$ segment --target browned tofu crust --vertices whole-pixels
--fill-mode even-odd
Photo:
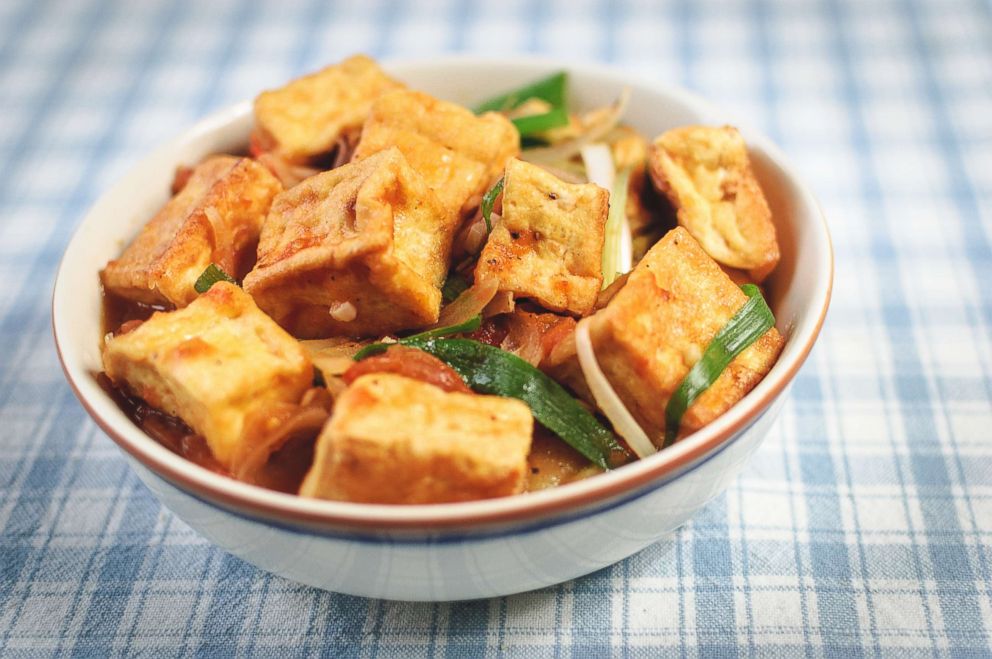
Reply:
[[[370,503],[411,504],[452,502],[512,495],[523,491],[534,423],[528,406],[516,399],[450,392],[400,375],[381,373],[359,377],[336,401],[332,415],[317,441],[314,463],[299,492],[302,496]]]
[[[399,150],[394,148],[310,178],[276,197],[262,231],[256,267],[244,280],[244,286],[263,310],[298,338],[323,338],[334,335],[375,336],[428,325],[438,320],[441,298],[440,288],[446,274],[451,244],[457,218],[446,212],[425,182],[408,164]]]
[[[624,286],[605,307],[590,318],[590,337],[598,363],[621,399],[654,443],[661,447],[665,429],[665,409],[669,399],[716,334],[747,300],[746,296],[705,252],[686,230],[680,227],[671,231],[652,248],[632,272]],[[784,342],[778,331],[772,328],[731,362],[715,383],[690,406],[682,420],[681,436],[697,430],[721,415],[753,388],[767,373],[775,362]],[[574,357],[574,341],[566,341],[552,354],[555,376],[574,386],[579,372]],[[582,383],[575,387],[580,395],[589,396]]]
[[[780,256],[775,229],[768,204],[752,170],[745,143],[738,130],[733,127],[688,126],[667,131],[655,140],[649,155],[649,170],[656,187],[665,194],[676,208],[679,225],[686,228],[712,258],[724,265],[747,271],[757,281],[761,281],[775,268]]]
[[[403,84],[387,76],[373,60],[363,55],[356,55],[312,74],[299,78],[280,88],[263,92],[256,99],[254,105],[257,138],[263,150],[273,152],[287,161],[302,164],[313,157],[328,152],[343,134],[360,129],[375,99],[384,93],[402,88]]]
[[[251,267],[262,223],[274,197],[282,190],[281,184],[263,167],[250,159],[216,155],[206,160],[195,168],[185,186],[147,224],[119,258],[109,262],[101,273],[101,280],[106,290],[126,299],[147,304],[182,307],[196,298],[195,281],[209,264],[214,263],[233,276],[239,276]]]
[[[396,91],[380,97],[373,105],[364,126],[354,159],[361,160],[390,147],[398,147],[411,165],[437,194],[445,208],[454,213],[465,216],[479,205],[482,196],[500,176],[508,160],[519,153],[519,136],[511,122],[500,114],[487,113],[477,116],[459,105],[434,98],[422,92]]]
[[[183,309],[170,312],[158,312],[131,332],[108,339],[102,352],[105,373],[117,385],[124,386],[152,406],[180,418],[205,439],[217,461],[232,472],[258,448],[249,444],[260,439],[259,433],[248,431],[249,418],[265,418],[265,410],[280,403],[298,403],[312,382],[314,368],[300,344],[257,308],[251,298],[235,285],[220,281]]]
[[[532,298],[548,309],[582,316],[591,312],[603,280],[601,264],[609,196],[608,191],[593,184],[569,184],[537,166],[513,158],[506,167],[501,221],[494,227],[479,258],[475,273],[476,280],[495,278],[500,282],[500,291],[510,291],[517,297]]]

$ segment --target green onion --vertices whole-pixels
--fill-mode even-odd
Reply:
[[[597,466],[607,470],[627,454],[614,435],[572,397],[561,385],[519,357],[498,348],[469,339],[420,339],[412,341],[408,340],[404,344],[423,350],[448,364],[477,392],[519,399],[529,406],[536,420]]]
[[[505,179],[501,178],[490,190],[485,193],[481,203],[481,209],[483,218],[487,228],[487,234],[492,232],[491,216],[494,204],[497,197],[503,192]]]
[[[536,134],[539,134],[556,127],[565,126],[569,124],[570,118],[566,109],[558,107],[546,113],[530,115],[514,118],[511,120],[521,137],[530,137]]]
[[[746,284],[741,287],[749,299],[712,339],[699,361],[692,367],[668,402],[665,412],[666,425],[663,449],[676,440],[683,415],[701,393],[713,385],[732,360],[768,331],[775,323],[774,316],[756,285]]]
[[[478,114],[488,111],[504,112],[520,105],[531,98],[538,98],[544,100],[554,107],[565,107],[565,93],[567,82],[567,72],[561,71],[512,91],[492,98],[477,106],[474,111]]]
[[[607,288],[624,270],[626,264],[621,263],[622,242],[621,235],[625,225],[624,218],[626,208],[630,170],[625,168],[615,178],[610,197],[608,217],[604,231],[604,243],[602,257],[603,289]]]
[[[315,365],[313,367],[313,372],[312,387],[326,387],[326,380],[324,376],[322,371]]]
[[[383,342],[371,344],[358,351],[353,358],[356,362],[367,357],[385,352],[390,347],[394,345],[409,345],[419,342],[450,335],[475,331],[481,326],[481,313],[471,318],[461,323],[432,329],[400,339],[394,343],[387,343]]]
[[[215,264],[211,263],[201,274],[195,282],[194,287],[197,293],[201,294],[206,292],[216,283],[220,281],[225,281],[236,285],[237,283],[234,279]]]
[[[451,302],[458,298],[463,292],[470,287],[465,277],[453,272],[449,274],[442,287],[442,301],[446,304]]]

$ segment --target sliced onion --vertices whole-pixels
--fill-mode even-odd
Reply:
[[[509,331],[499,347],[514,354],[533,366],[537,367],[544,357],[544,353],[542,345],[542,333],[535,319],[528,314],[511,316]]]
[[[331,165],[331,169],[339,167],[350,162],[353,156],[360,138],[361,129],[343,132],[338,138],[333,149],[334,159]]]
[[[236,479],[251,483],[258,483],[268,459],[292,438],[304,436],[317,437],[329,416],[332,403],[330,394],[319,387],[307,391],[299,404],[277,403],[249,414],[245,422],[244,435],[246,439],[232,474]]]
[[[498,315],[512,313],[515,308],[515,298],[513,292],[505,290],[503,291],[498,291],[490,302],[483,310],[483,317],[487,318]]]
[[[284,187],[288,189],[308,178],[319,173],[320,170],[302,165],[293,164],[272,153],[262,153],[255,159],[260,163],[270,170],[269,171],[281,181]]]
[[[547,163],[551,164],[569,159],[579,154],[583,146],[602,140],[619,122],[626,108],[630,95],[630,88],[624,88],[618,98],[612,105],[590,113],[583,118],[582,132],[574,138],[546,147],[528,149],[521,152],[521,159],[536,163]]]
[[[614,429],[640,458],[653,454],[657,449],[626,407],[600,368],[593,351],[589,332],[588,317],[578,323],[575,333],[576,352],[583,375],[598,407],[612,423]]]
[[[596,311],[606,307],[612,299],[626,283],[630,273],[628,272],[618,277],[607,287],[601,290],[597,297],[594,307]]]
[[[626,213],[622,217],[621,230],[619,244],[619,255],[618,259],[619,271],[622,275],[630,272],[633,268],[633,256],[632,233]]]
[[[583,146],[580,151],[585,168],[588,181],[608,190],[613,190],[615,171],[614,161],[610,149],[605,143],[598,142]]]
[[[353,356],[371,341],[355,341],[338,337],[326,339],[300,341],[301,346],[305,349],[312,362],[318,367],[324,376],[335,376],[343,374],[353,363]]]
[[[499,281],[493,277],[476,282],[457,298],[442,309],[438,321],[433,327],[444,327],[461,324],[480,314],[491,301],[496,294],[499,287]]]

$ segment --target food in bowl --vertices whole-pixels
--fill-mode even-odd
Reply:
[[[103,271],[105,333],[101,382],[136,423],[163,444],[207,468],[243,481],[308,497],[371,503],[440,503],[514,495],[586,478],[664,449],[719,417],[755,386],[773,366],[784,343],[759,288],[779,259],[775,227],[740,134],[729,126],[685,126],[648,139],[622,123],[625,95],[609,106],[575,114],[567,105],[567,74],[557,74],[501,95],[471,110],[408,88],[365,57],[354,57],[258,97],[249,154],[217,154],[177,170],[171,199]]]

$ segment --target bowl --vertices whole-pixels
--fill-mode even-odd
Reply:
[[[834,267],[830,239],[821,208],[778,149],[766,137],[742,127],[757,176],[772,208],[782,251],[781,263],[767,284],[768,298],[786,341],[780,358],[762,382],[726,414],[669,449],[608,473],[546,491],[497,499],[451,504],[396,506],[313,500],[263,489],[214,474],[169,451],[137,428],[98,385],[93,374],[100,371],[101,295],[97,271],[120,251],[168,197],[174,169],[213,153],[245,149],[252,122],[251,103],[245,102],[213,114],[144,159],[99,199],[76,231],[60,264],[53,297],[53,328],[56,346],[67,380],[90,415],[117,445],[144,483],[165,506],[211,542],[250,563],[291,580],[342,593],[400,600],[459,600],[512,594],[562,582],[617,562],[671,533],[726,487],[741,470],[771,427],[789,386],[816,339],[828,307]],[[560,69],[570,71],[573,107],[592,108],[611,102],[625,85],[632,91],[625,120],[650,137],[678,125],[733,123],[733,119],[685,90],[659,82],[640,80],[616,69],[529,58],[446,57],[384,64],[385,69],[411,86],[466,105]]]

